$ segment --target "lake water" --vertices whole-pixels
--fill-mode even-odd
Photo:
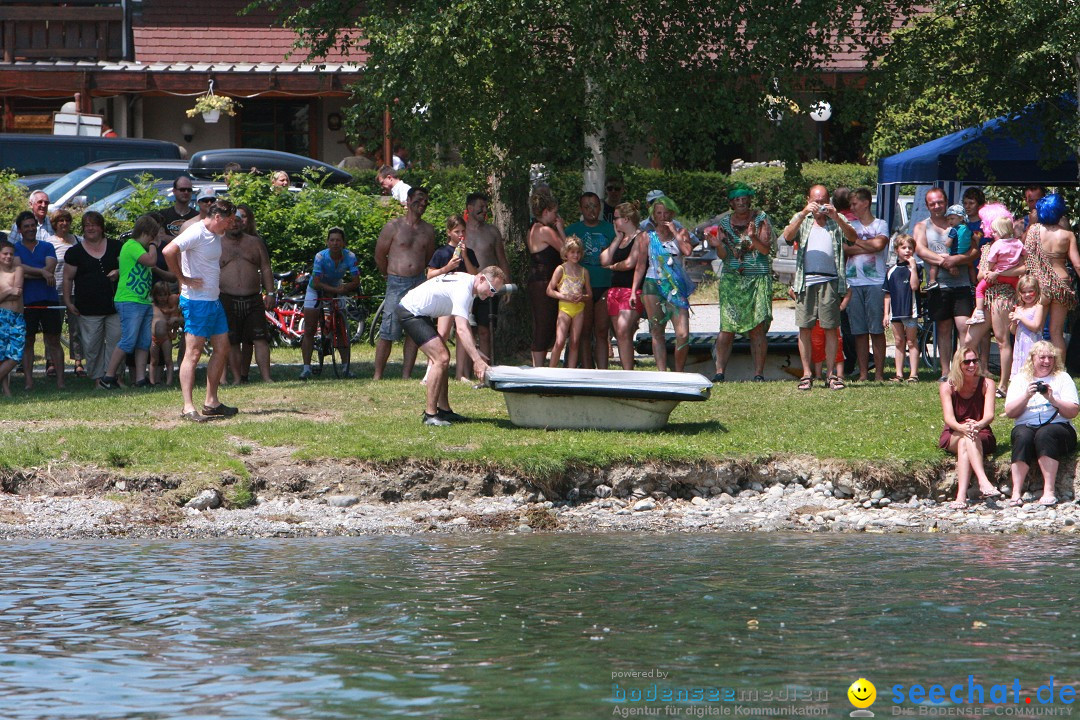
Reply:
[[[399,537],[180,542],[104,541],[24,541],[5,544],[0,593],[0,718],[544,718],[769,716],[774,717],[843,717],[853,710],[846,689],[861,676],[877,685],[876,717],[919,712],[906,697],[913,685],[977,685],[989,695],[995,684],[1008,686],[1006,701],[936,706],[931,710],[1004,715],[1066,713],[1062,698],[1080,678],[1080,649],[1074,617],[1080,593],[1076,563],[1080,542],[1055,536],[682,535]],[[895,685],[901,685],[905,703],[892,704]]]

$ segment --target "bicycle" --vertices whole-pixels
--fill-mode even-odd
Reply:
[[[321,375],[326,362],[326,357],[330,358],[330,365],[335,378],[341,377],[338,368],[338,356],[343,354],[342,351],[349,348],[351,336],[348,331],[348,320],[339,297],[319,297],[315,305],[319,312],[319,325],[315,338],[314,348],[318,355],[318,369],[313,371]],[[347,373],[351,352],[349,360],[342,358]]]
[[[297,275],[296,271],[274,273],[274,291],[275,309],[264,311],[270,333],[270,345],[277,347],[299,347],[303,336],[304,325],[303,308],[303,295],[295,292],[299,286],[307,278],[306,274]],[[295,277],[297,281],[288,289],[294,292],[286,292],[285,283]]]

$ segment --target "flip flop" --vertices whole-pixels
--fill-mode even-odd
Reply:
[[[1005,502],[1006,505],[1012,507],[1020,507],[1023,503],[1022,499],[1016,498],[1011,498]]]
[[[1002,497],[1002,493],[996,489],[990,492],[986,492],[980,491],[979,499],[986,500],[997,499]]]
[[[1041,498],[1038,502],[1039,505],[1048,507],[1056,505],[1058,501],[1056,497],[1053,497],[1049,499],[1045,498]]]

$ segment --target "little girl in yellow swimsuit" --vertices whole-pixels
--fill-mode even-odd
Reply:
[[[585,317],[583,313],[587,303],[591,298],[591,287],[588,273],[580,264],[583,254],[583,242],[576,236],[571,236],[563,244],[561,255],[564,262],[554,272],[547,288],[548,296],[559,301],[556,331],[556,337],[550,358],[549,367],[558,367],[569,334],[570,346],[567,367],[576,368],[580,343]]]

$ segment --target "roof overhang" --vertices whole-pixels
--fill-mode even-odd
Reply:
[[[51,61],[0,62],[0,95],[47,98],[70,96],[76,91],[99,97],[131,94],[153,96],[193,96],[205,93],[212,78],[216,92],[240,98],[263,97],[347,97],[350,92],[348,86],[363,72],[359,66],[346,64],[262,63],[144,63],[124,61]]]

